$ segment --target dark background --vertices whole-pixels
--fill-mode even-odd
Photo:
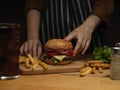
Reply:
[[[25,26],[26,26],[25,23],[25,0],[1,0],[0,3],[0,23],[3,22],[1,23],[6,22],[16,22],[21,24],[21,41],[23,42],[25,39],[26,36],[25,29],[26,31]],[[110,46],[114,46],[116,44],[114,43],[120,42],[120,0],[114,0],[115,4],[115,9],[111,17],[110,25],[108,26],[108,30],[105,31],[106,41],[106,45]]]
[[[114,0],[114,4],[115,8],[113,13],[111,17],[111,21],[107,31],[106,32],[105,36],[106,34],[106,44],[110,46],[114,46],[116,44],[114,43],[120,42],[120,0]]]
[[[26,26],[25,23],[26,19],[25,21],[25,1],[27,0],[0,0],[0,23],[20,23],[21,27],[20,29],[21,33],[21,43],[25,40],[26,36],[26,34],[25,29],[26,31],[25,26]]]

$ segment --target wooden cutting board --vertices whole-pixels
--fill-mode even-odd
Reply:
[[[81,69],[79,68],[83,68],[84,66],[85,60],[76,60],[71,63],[66,65],[55,66],[53,65],[48,65],[48,69],[46,71],[44,70],[43,69],[41,66],[37,67],[34,71],[31,69],[27,69],[24,64],[20,64],[19,68],[21,72],[21,74],[26,75],[30,75],[34,74],[32,75],[37,74],[45,74],[56,73],[60,73],[73,72],[77,72]]]

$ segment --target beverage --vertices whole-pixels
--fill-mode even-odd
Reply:
[[[19,71],[19,51],[20,39],[19,26],[20,28],[19,24],[13,23],[0,23],[0,75],[1,79],[10,79],[18,77]]]

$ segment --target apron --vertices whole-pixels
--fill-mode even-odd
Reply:
[[[89,15],[91,14],[92,10],[95,0],[49,0],[49,5],[45,12],[43,12],[43,17],[41,21],[40,30],[40,38],[41,42],[43,45],[45,44],[47,40],[54,38],[63,38],[69,34],[72,30],[82,24]],[[97,31],[96,29],[93,33],[92,39],[89,48],[86,53],[91,53],[95,47],[99,47],[103,46],[104,39],[101,38],[104,38],[102,30],[99,30],[99,27]],[[77,40],[75,39],[72,40],[73,44],[74,45],[75,45]]]

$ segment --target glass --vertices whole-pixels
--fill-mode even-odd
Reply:
[[[14,79],[19,77],[19,54],[20,38],[20,24],[16,23],[0,23],[0,79],[3,80]]]
[[[112,50],[111,57],[110,70],[110,78],[114,80],[120,80],[120,47],[112,47],[111,50]]]

